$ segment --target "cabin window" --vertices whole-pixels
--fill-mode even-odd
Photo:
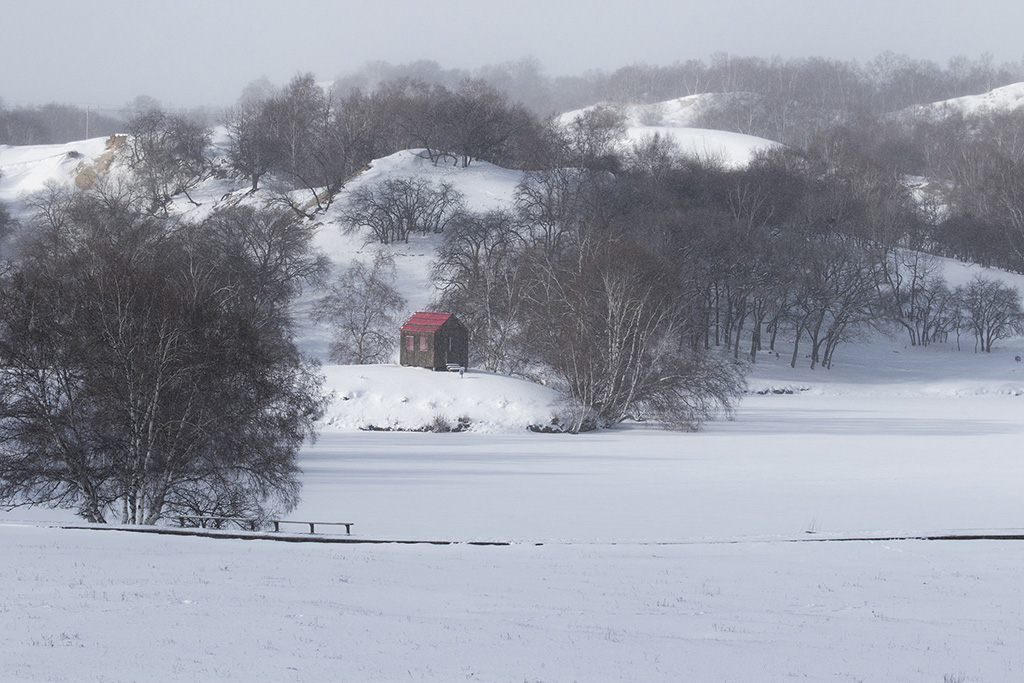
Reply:
[[[409,352],[414,350],[414,339],[412,335],[407,335],[405,339],[406,339],[406,348]]]
[[[428,351],[428,341],[426,336],[420,336],[419,351]]]

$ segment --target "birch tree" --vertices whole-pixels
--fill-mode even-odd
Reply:
[[[317,301],[313,311],[313,318],[319,322],[327,323],[331,330],[330,359],[334,362],[344,364],[384,363],[390,361],[395,348],[399,317],[407,303],[395,287],[396,276],[394,257],[380,250],[370,265],[355,259],[328,287],[327,294]]]

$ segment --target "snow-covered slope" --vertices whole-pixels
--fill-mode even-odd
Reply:
[[[675,141],[684,154],[704,160],[717,162],[726,167],[741,167],[746,165],[757,152],[779,146],[779,143],[759,137],[725,131],[693,127],[701,114],[719,98],[726,95],[709,93],[684,97],[651,104],[615,105],[615,109],[623,115],[626,125],[626,142],[630,144],[638,142],[657,134]],[[557,121],[565,125],[594,106],[561,114]]]
[[[674,140],[683,154],[704,161],[716,163],[728,168],[745,167],[758,152],[776,147],[780,144],[763,138],[734,132],[696,128],[682,128],[666,126],[636,126],[627,128],[627,140],[632,143],[641,142],[652,137],[656,134]]]
[[[693,127],[700,116],[717,98],[717,94],[698,94],[673,99],[658,103],[614,105],[614,109],[623,115],[627,127],[659,126],[680,128]],[[596,105],[564,113],[557,118],[564,125],[588,111],[603,105]]]
[[[484,211],[511,206],[515,188],[522,179],[522,173],[479,161],[473,162],[467,169],[455,164],[433,164],[422,150],[406,150],[373,161],[368,168],[348,183],[327,213],[318,219],[320,225],[315,243],[339,265],[344,265],[354,258],[370,260],[380,247],[367,234],[347,232],[341,218],[350,194],[361,187],[378,183],[389,178],[418,178],[437,183],[446,182],[464,195],[468,210]],[[435,294],[428,272],[440,235],[412,235],[407,243],[389,245],[384,248],[396,257],[399,290],[408,302],[410,311],[423,310]]]
[[[937,102],[913,106],[896,113],[896,118],[914,118],[923,117],[939,119],[954,113],[970,116],[976,116],[1004,112],[1013,112],[1024,107],[1024,83],[1016,83],[994,89],[982,94],[965,96]]]
[[[87,140],[57,145],[17,146],[0,145],[0,201],[16,215],[22,214],[25,197],[46,188],[48,184],[66,185],[87,184],[93,175],[106,169],[118,144],[119,138],[95,138]]]

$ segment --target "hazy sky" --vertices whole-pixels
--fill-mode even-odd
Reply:
[[[400,63],[423,59],[436,60],[443,68],[467,68],[536,56],[549,75],[578,74],[591,69],[610,70],[633,63],[667,64],[693,58],[706,60],[715,53],[782,58],[815,56],[867,62],[886,50],[944,64],[955,55],[977,58],[989,53],[997,63],[1024,60],[1024,3],[1017,0],[502,0],[0,0],[0,96],[8,106],[56,101],[117,109],[138,95],[151,95],[169,107],[231,104],[246,84],[262,77],[281,85],[297,73],[309,71],[326,80],[351,71],[371,59]]]

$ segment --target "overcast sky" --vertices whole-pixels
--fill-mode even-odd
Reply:
[[[818,56],[865,63],[886,50],[945,65],[950,57],[991,55],[997,63],[1024,60],[1024,2],[1013,0],[169,0],[0,0],[0,96],[8,106],[60,102],[118,109],[139,94],[154,97],[170,108],[234,103],[245,85],[263,76],[280,85],[297,73],[309,71],[326,80],[352,71],[369,60],[385,60],[396,64],[422,59],[436,60],[443,68],[470,68],[535,56],[549,75],[579,74],[591,69],[611,70],[634,63],[665,64],[692,59],[709,59],[714,53],[783,58]]]

